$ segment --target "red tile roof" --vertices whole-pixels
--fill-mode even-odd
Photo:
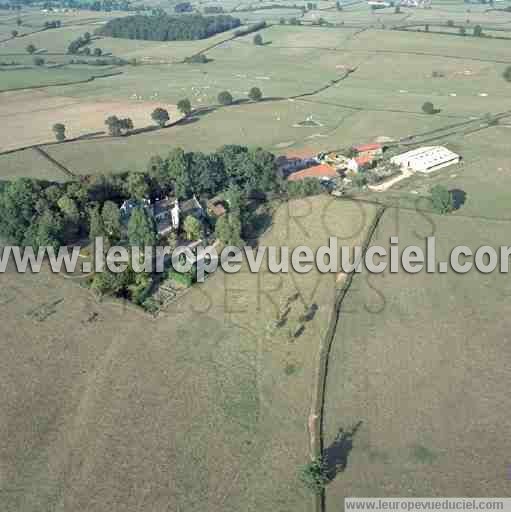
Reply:
[[[363,156],[355,157],[354,159],[358,165],[358,166],[362,166],[366,164],[371,163],[374,159],[372,156],[368,155],[367,156]]]
[[[354,149],[358,152],[372,151],[376,151],[382,149],[382,145],[378,143],[370,143],[368,144],[364,144],[356,146],[355,145],[353,149]]]
[[[288,158],[311,159],[315,157],[317,153],[316,153],[312,150],[304,149],[300,150],[298,149],[292,150],[294,149],[290,149],[286,152],[285,156]]]
[[[288,178],[288,180],[293,181],[300,180],[311,177],[316,178],[328,177],[331,178],[339,176],[336,171],[333,167],[324,164],[320,164],[308,168],[291,174]]]

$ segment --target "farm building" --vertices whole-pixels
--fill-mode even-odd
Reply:
[[[325,164],[319,164],[297,172],[292,173],[288,178],[289,181],[293,181],[302,180],[308,178],[326,179],[330,180],[339,176],[335,168]]]
[[[292,173],[315,165],[319,163],[318,159],[308,151],[293,151],[277,158],[276,163],[279,170],[284,176],[284,177]]]
[[[375,157],[383,155],[383,145],[379,143],[368,143],[370,144],[365,144],[354,146],[352,148],[355,153],[357,157]]]
[[[428,147],[422,147],[391,158],[391,162],[405,170],[416,172],[429,173],[450,165],[458,163],[461,160],[459,155],[442,146],[432,146]]]

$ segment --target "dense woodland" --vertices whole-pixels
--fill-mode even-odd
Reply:
[[[144,40],[169,41],[192,40],[203,39],[240,26],[240,20],[227,15],[205,17],[193,14],[172,17],[167,15],[155,17],[139,15],[125,17],[112,20],[99,30],[98,34],[111,37]]]

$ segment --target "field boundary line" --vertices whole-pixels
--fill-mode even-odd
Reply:
[[[22,87],[7,89],[0,90],[0,94],[7,92],[12,92],[24,90],[28,90],[43,89],[49,87],[53,87],[73,85],[91,82],[97,79],[110,77],[122,75],[123,74],[122,70],[117,72],[107,74],[94,76],[84,80],[73,81],[53,84],[39,85],[27,87]]]
[[[344,300],[348,293],[356,272],[352,271],[347,275],[342,287],[336,291],[336,296],[326,333],[320,341],[312,400],[308,422],[309,438],[309,451],[311,460],[316,460],[322,456],[324,448],[324,409],[329,357],[339,321]],[[379,208],[369,228],[362,247],[362,257],[364,256],[380,222],[387,208],[379,204]],[[326,512],[325,489],[319,494],[314,497],[314,512]]]
[[[50,162],[66,175],[68,177],[72,177],[70,178],[75,179],[78,177],[66,167],[55,159],[39,146],[34,146],[34,148],[33,149],[37,151],[42,156],[47,160]]]

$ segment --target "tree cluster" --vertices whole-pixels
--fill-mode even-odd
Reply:
[[[91,35],[89,32],[85,32],[83,36],[81,36],[75,40],[72,41],[68,46],[67,53],[70,54],[76,54],[80,51],[82,47],[87,46],[91,41]]]
[[[56,20],[52,21],[46,21],[44,25],[44,28],[47,29],[51,29],[60,28],[61,26],[61,21],[59,20]]]
[[[109,135],[117,137],[127,133],[134,128],[133,121],[129,118],[119,118],[114,115],[108,117],[105,121],[105,125],[108,125]]]
[[[180,16],[164,16],[154,17],[139,15],[123,17],[109,21],[98,33],[103,36],[141,40],[171,41],[204,39],[219,33],[238,27],[241,23],[239,19],[226,15],[211,16],[205,17],[199,14],[187,14]]]

